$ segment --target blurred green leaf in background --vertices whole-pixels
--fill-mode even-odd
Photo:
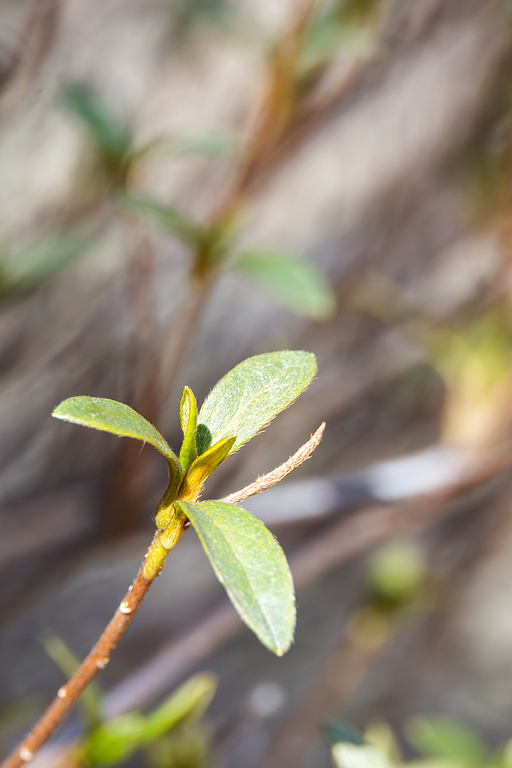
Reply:
[[[318,270],[306,260],[273,251],[251,251],[239,253],[234,262],[234,267],[266,292],[277,302],[296,314],[318,320],[329,318],[335,312],[335,297],[331,288]]]

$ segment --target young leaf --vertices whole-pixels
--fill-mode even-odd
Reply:
[[[234,368],[215,385],[203,404],[198,417],[197,442],[197,450],[199,456],[213,444],[230,435],[237,435],[231,451],[235,451],[253,437],[279,413],[290,405],[312,381],[317,369],[315,355],[304,351],[282,351],[259,355],[246,359]]]
[[[114,400],[85,396],[76,396],[64,401],[54,409],[52,415],[57,418],[117,435],[135,438],[151,444],[165,457],[168,463],[171,480],[173,485],[181,480],[182,474],[181,466],[176,456],[166,441],[154,426],[143,417],[127,405]]]
[[[253,280],[275,300],[296,314],[318,320],[324,319],[332,315],[335,309],[335,295],[319,271],[310,263],[302,259],[292,257],[279,253],[259,251],[248,251],[239,254],[234,264],[237,269]]]
[[[187,516],[196,530],[203,546],[217,576],[244,622],[252,629],[263,644],[279,656],[283,655],[289,648],[293,639],[296,613],[292,577],[283,551],[273,536],[259,520],[243,509],[235,505],[217,501],[207,501],[192,505],[183,501],[175,503]]]
[[[193,462],[184,479],[183,486],[180,490],[180,499],[191,502],[196,501],[200,494],[205,481],[229,455],[236,438],[232,436],[223,439],[204,452]]]
[[[180,421],[183,434],[183,442],[181,447],[179,459],[185,473],[197,456],[196,439],[197,417],[197,403],[193,392],[189,387],[185,387],[182,396],[180,404]]]
[[[151,713],[147,715],[142,734],[143,743],[147,744],[162,736],[171,729],[185,721],[196,720],[200,718],[208,706],[214,695],[217,687],[217,677],[211,673],[205,672],[196,675],[188,680],[182,685],[167,699]]]
[[[202,243],[206,236],[202,228],[187,219],[184,215],[174,208],[167,206],[163,206],[146,197],[133,195],[119,195],[116,199],[120,207],[130,211],[138,215],[152,219],[154,223],[158,225],[163,229],[175,235],[178,239],[184,243],[195,247]]]

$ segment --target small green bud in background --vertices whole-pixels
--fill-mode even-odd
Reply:
[[[378,598],[393,604],[406,602],[413,598],[424,580],[426,568],[423,554],[416,545],[406,542],[396,541],[385,545],[376,550],[370,557],[367,564],[367,581],[371,589]]]

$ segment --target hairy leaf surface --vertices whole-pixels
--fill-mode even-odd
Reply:
[[[121,436],[134,438],[152,444],[166,459],[170,468],[181,475],[181,467],[176,456],[164,438],[151,423],[127,405],[110,399],[85,396],[76,396],[64,401],[54,409],[52,415],[57,418],[99,430],[108,432]]]
[[[180,404],[180,422],[183,434],[183,442],[181,447],[179,459],[185,473],[197,457],[196,440],[197,416],[197,403],[193,392],[189,387],[185,387],[182,396]]]
[[[182,488],[180,490],[180,498],[187,501],[193,502],[199,497],[203,485],[206,480],[220,465],[229,455],[235,439],[233,435],[220,441],[196,458],[190,467],[185,477]]]
[[[284,654],[289,648],[293,639],[296,618],[293,581],[284,553],[270,531],[255,517],[237,505],[216,501],[206,501],[196,504],[181,502],[175,503],[187,516],[196,530],[218,578],[224,586],[231,600],[244,622],[250,627],[265,646],[278,655]]]
[[[231,452],[235,451],[255,435],[279,413],[290,405],[311,382],[317,370],[315,355],[304,351],[281,351],[251,357],[240,363],[218,382],[205,400],[198,416],[197,449],[199,456],[213,444],[230,435],[236,436]]]

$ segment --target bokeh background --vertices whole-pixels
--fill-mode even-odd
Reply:
[[[380,745],[394,765],[426,754],[444,768],[511,764],[512,750],[491,754],[512,738],[512,106],[511,5],[503,0],[54,0],[0,0],[0,741],[6,753],[62,685],[65,647],[82,659],[98,637],[136,571],[153,531],[152,517],[166,484],[164,463],[149,447],[53,420],[50,411],[65,397],[83,394],[119,399],[143,413],[179,448],[178,404],[182,387],[189,384],[201,401],[216,381],[246,356],[281,349],[307,349],[318,355],[319,375],[296,404],[221,468],[207,489],[214,498],[227,494],[281,463],[325,420],[326,434],[316,453],[293,477],[246,504],[279,536],[292,564],[298,591],[297,642],[283,659],[275,658],[238,622],[192,531],[184,536],[100,679],[105,717],[154,707],[197,670],[213,671],[220,682],[204,721],[129,759],[134,767],[325,768],[334,765],[329,741],[339,741],[344,722]],[[70,746],[82,737],[76,715],[35,763],[71,766]]]

